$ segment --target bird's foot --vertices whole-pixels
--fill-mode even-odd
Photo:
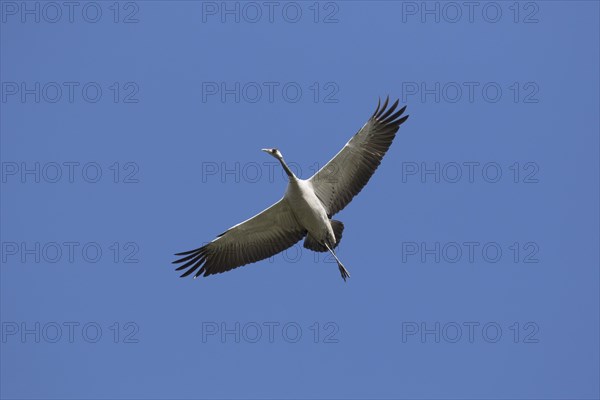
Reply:
[[[346,281],[346,279],[350,277],[350,275],[349,273],[343,265],[344,264],[338,263],[339,270],[344,281]]]

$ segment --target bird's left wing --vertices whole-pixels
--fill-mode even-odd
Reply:
[[[270,257],[292,246],[304,237],[306,232],[298,223],[286,199],[282,199],[275,204],[253,217],[230,228],[211,242],[194,250],[176,254],[183,257],[172,263],[184,263],[175,270],[187,270],[180,277],[185,277],[197,271],[194,277],[202,275],[206,276],[223,272]]]
[[[348,142],[336,156],[332,159],[315,174],[310,179],[317,196],[322,202],[330,217],[344,208],[361,190],[367,183],[377,168],[391,144],[400,126],[409,116],[401,117],[406,107],[396,110],[398,100],[388,108],[389,97],[383,105],[378,104],[377,109],[366,123]]]

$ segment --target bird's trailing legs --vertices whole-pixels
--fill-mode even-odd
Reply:
[[[326,247],[333,256],[337,262],[339,270],[344,281],[347,281],[345,280],[351,276],[342,263],[338,258],[335,253],[329,246],[326,242],[325,245]]]

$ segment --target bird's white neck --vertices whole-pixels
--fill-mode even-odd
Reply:
[[[282,157],[281,158],[277,157],[280,162],[290,181],[297,180],[297,178],[287,165]]]

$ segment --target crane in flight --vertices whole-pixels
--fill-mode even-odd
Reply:
[[[194,277],[217,274],[271,257],[292,246],[305,237],[304,247],[317,252],[330,252],[335,259],[344,282],[350,275],[334,251],[340,242],[344,228],[344,223],[330,218],[349,204],[353,197],[361,191],[380,164],[401,125],[409,116],[401,117],[407,106],[397,110],[398,100],[388,108],[389,96],[383,104],[379,102],[376,110],[365,124],[328,163],[309,179],[305,180],[297,178],[287,165],[280,151],[275,148],[261,149],[278,160],[289,179],[287,189],[282,199],[255,216],[232,227],[207,244],[196,249],[176,254],[179,258],[172,263],[181,265],[175,270],[184,271],[181,278],[195,273]]]

